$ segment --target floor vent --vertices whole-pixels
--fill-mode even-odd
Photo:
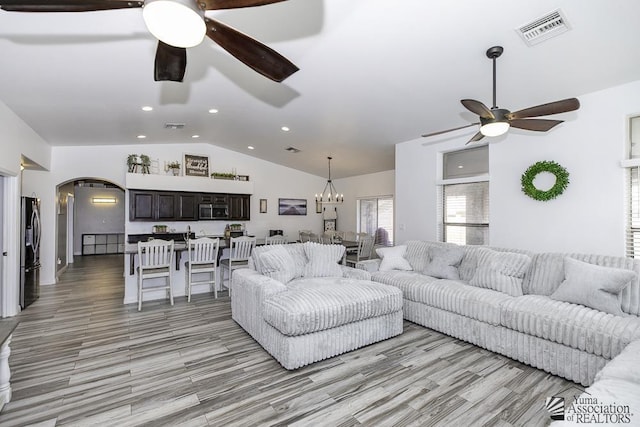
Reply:
[[[558,9],[539,18],[534,21],[521,26],[516,30],[525,43],[529,46],[533,46],[549,39],[557,36],[571,29],[562,11]]]
[[[284,151],[287,151],[291,153],[298,153],[302,150],[300,150],[294,147],[289,147],[284,149],[286,150]]]
[[[167,129],[173,129],[175,130],[182,129],[185,127],[185,123],[165,123],[164,128]]]

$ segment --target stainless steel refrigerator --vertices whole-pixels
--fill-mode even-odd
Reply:
[[[39,206],[39,199],[30,197],[22,197],[21,210],[21,260],[20,267],[21,271],[20,292],[20,307],[24,309],[38,299],[40,291],[39,288],[39,278],[40,266],[39,249],[41,233]]]

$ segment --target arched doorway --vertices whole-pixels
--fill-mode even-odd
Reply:
[[[92,177],[85,177],[69,180],[56,186],[57,204],[56,233],[56,278],[64,272],[75,256],[117,253],[124,250],[125,210],[125,190],[115,183],[104,179]]]

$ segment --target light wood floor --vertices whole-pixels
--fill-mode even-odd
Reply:
[[[135,305],[123,305],[123,256],[78,257],[57,286],[43,286],[40,299],[19,315],[20,324],[13,335],[11,359],[13,398],[0,415],[0,426],[114,425],[183,426],[271,425],[350,426],[356,425],[399,426],[547,425],[551,420],[543,407],[545,398],[552,395],[570,396],[581,391],[580,386],[406,321],[403,335],[294,371],[286,371],[231,319],[229,299],[197,294],[189,305],[184,298],[177,298],[174,308],[165,301],[145,303],[140,313]]]

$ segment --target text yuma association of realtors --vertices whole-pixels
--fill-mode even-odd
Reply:
[[[572,404],[567,407],[565,414],[565,420],[580,423],[590,424],[607,423],[614,423],[627,424],[631,423],[632,416],[629,405],[608,404],[600,403],[597,398],[591,397],[580,397],[576,396]]]

